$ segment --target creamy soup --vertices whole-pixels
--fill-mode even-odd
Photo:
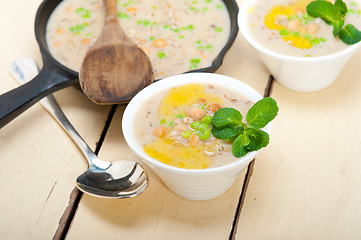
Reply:
[[[225,45],[230,33],[230,18],[226,7],[222,0],[202,0],[198,1],[184,0],[117,0],[117,7],[119,22],[126,33],[150,58],[154,69],[155,79],[158,79],[188,71],[211,66],[213,61]],[[60,62],[71,69],[79,71],[83,59],[87,51],[100,32],[104,23],[103,0],[64,0],[57,7],[52,14],[47,25],[46,38],[51,54]]]
[[[307,4],[312,0],[274,0],[272,1],[257,1],[253,6],[249,8],[249,14],[247,23],[249,31],[253,36],[255,40],[272,51],[291,56],[303,56],[308,57],[325,55],[345,49],[348,45],[344,43],[337,37],[333,37],[333,25],[327,25],[321,18],[314,18],[308,15],[306,9]],[[357,29],[361,30],[361,13],[359,1],[343,1],[347,4],[348,10],[345,20],[345,25],[349,23],[353,24]]]
[[[162,162],[176,167],[190,169],[200,169],[216,167],[230,163],[236,160],[232,153],[232,143],[215,138],[211,132],[211,120],[214,113],[222,107],[230,107],[238,109],[244,117],[253,103],[249,99],[229,89],[215,85],[187,84],[163,92],[152,97],[138,110],[137,115],[138,122],[135,126],[134,132],[137,139],[142,145],[145,152],[150,156]]]

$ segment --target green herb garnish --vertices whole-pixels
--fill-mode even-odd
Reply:
[[[213,124],[212,132],[215,137],[219,139],[227,140],[232,142],[232,152],[234,156],[238,158],[244,156],[249,152],[256,151],[268,145],[269,141],[269,134],[259,129],[264,127],[276,117],[279,109],[275,100],[270,97],[266,97],[253,105],[247,113],[246,118],[247,124],[242,122],[243,118],[242,114],[237,109],[224,107],[216,111],[212,119],[212,126]]]
[[[328,24],[333,26],[333,34],[336,38],[337,35],[342,41],[348,45],[351,45],[361,41],[361,32],[352,25],[348,24],[344,27],[345,18],[348,11],[346,4],[341,0],[336,0],[334,4],[328,1],[324,0],[317,0],[308,4],[306,8],[308,14],[313,17],[318,17],[324,20]]]

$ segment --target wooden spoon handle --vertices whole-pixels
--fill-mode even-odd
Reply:
[[[116,19],[117,21],[117,15],[116,0],[103,0],[103,2],[105,6],[106,12],[105,11],[106,21],[107,21],[111,19]]]

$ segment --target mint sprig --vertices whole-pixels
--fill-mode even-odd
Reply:
[[[348,45],[351,45],[361,41],[361,32],[356,29],[352,24],[348,24],[344,27],[345,18],[348,11],[346,4],[341,0],[336,0],[334,4],[328,1],[324,0],[316,0],[308,4],[306,8],[308,14],[313,17],[317,18],[318,17],[324,20],[328,24],[333,26],[333,34],[336,38],[338,36],[342,41]]]
[[[248,111],[246,115],[247,124],[242,122],[243,116],[239,111],[233,108],[224,107],[216,111],[212,119],[212,126],[213,124],[212,132],[215,137],[219,139],[227,140],[232,142],[232,152],[235,157],[239,158],[245,155],[249,152],[256,151],[268,145],[269,141],[269,134],[259,129],[264,127],[277,116],[279,109],[275,100],[270,97],[266,97],[253,105]]]

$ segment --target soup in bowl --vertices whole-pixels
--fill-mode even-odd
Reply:
[[[339,36],[333,36],[333,26],[327,23],[319,17],[313,17],[308,14],[307,6],[313,1],[309,0],[284,0],[270,1],[251,0],[244,1],[239,11],[238,20],[240,31],[246,40],[257,52],[271,73],[280,84],[292,90],[303,92],[317,91],[325,88],[332,84],[338,76],[343,68],[352,56],[357,52],[361,45],[361,42],[349,45],[343,42]],[[345,23],[343,29],[348,24],[353,24],[356,28],[361,29],[361,1],[346,1],[347,10],[344,17]],[[334,1],[325,3],[332,6]]]
[[[249,86],[239,80],[218,74],[206,73],[187,73],[166,78],[148,86],[138,93],[129,103],[124,112],[122,123],[124,138],[129,146],[161,179],[172,192],[184,198],[194,200],[205,200],[215,198],[228,190],[241,172],[257,154],[259,151],[250,151],[240,158],[233,155],[232,147],[228,140],[218,140],[209,131],[209,121],[219,109],[224,107],[236,109],[244,116],[252,105],[262,99],[261,95]],[[261,129],[268,134],[271,129],[271,122]]]

